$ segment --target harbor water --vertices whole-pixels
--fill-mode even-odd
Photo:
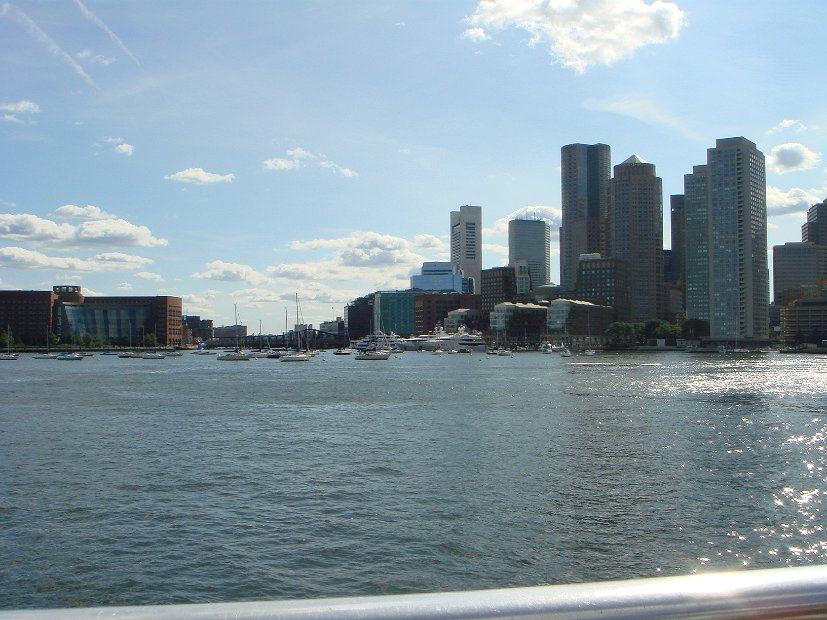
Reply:
[[[602,353],[589,357],[520,353],[513,355],[405,353],[385,361],[361,361],[328,353],[299,364],[266,359],[228,363],[198,354],[152,361],[96,355],[79,362],[21,359],[0,364],[0,607],[7,609],[255,600],[494,588],[827,563],[827,356],[776,354]]]

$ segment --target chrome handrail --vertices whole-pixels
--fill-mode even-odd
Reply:
[[[278,619],[287,620],[340,620],[344,618],[361,620],[458,619],[550,618],[566,620],[623,619],[677,619],[708,620],[746,618],[827,618],[827,566],[804,567],[741,571],[698,575],[474,591],[323,599],[199,604],[0,611],[0,620],[19,619],[44,619],[117,618],[129,620],[213,620],[231,618],[250,620]]]

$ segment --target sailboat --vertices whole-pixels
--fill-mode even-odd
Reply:
[[[46,339],[47,351],[44,353],[37,353],[33,355],[33,359],[56,359],[58,356],[58,354],[50,352],[50,336],[49,331],[47,326],[46,335]]]
[[[301,350],[301,331],[297,328],[296,332],[297,336],[297,351],[283,354],[279,357],[279,361],[284,362],[289,362],[308,361],[311,357],[309,353]],[[299,307],[298,296],[296,293],[296,323],[298,327],[299,323]]]
[[[236,344],[235,349],[218,355],[216,359],[220,361],[248,361],[253,358],[249,355],[242,352],[240,348],[238,332],[238,326],[239,322],[238,320],[237,305],[234,303],[235,319],[235,328]]]
[[[19,356],[16,352],[12,352],[12,347],[13,337],[12,330],[9,324],[7,331],[7,352],[3,354],[0,354],[0,360],[6,360],[8,361],[17,360]]]

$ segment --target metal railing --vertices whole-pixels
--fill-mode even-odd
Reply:
[[[0,613],[0,619],[105,618],[169,620],[266,619],[309,620],[356,619],[360,620],[455,619],[553,618],[566,620],[619,619],[662,619],[809,618],[827,618],[827,565],[685,576],[477,591],[324,599],[178,605],[6,611]]]

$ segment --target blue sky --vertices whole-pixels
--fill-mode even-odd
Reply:
[[[485,268],[507,263],[506,220],[527,209],[549,218],[554,226],[552,275],[559,274],[557,227],[560,217],[560,146],[574,142],[610,144],[615,165],[634,153],[655,164],[663,183],[668,247],[668,195],[682,192],[683,175],[704,161],[716,138],[744,135],[767,155],[769,245],[798,240],[807,206],[827,198],[827,83],[822,44],[827,4],[821,0],[785,2],[747,0],[654,2],[641,0],[379,1],[185,2],[112,0],[16,1],[0,5],[0,288],[45,290],[56,284],[80,284],[88,294],[182,296],[185,313],[214,318],[217,325],[233,323],[233,304],[250,330],[282,331],[287,307],[293,324],[295,293],[300,296],[303,319],[314,324],[340,314],[349,300],[375,290],[403,288],[425,260],[447,260],[449,212],[466,203],[483,206]]]

